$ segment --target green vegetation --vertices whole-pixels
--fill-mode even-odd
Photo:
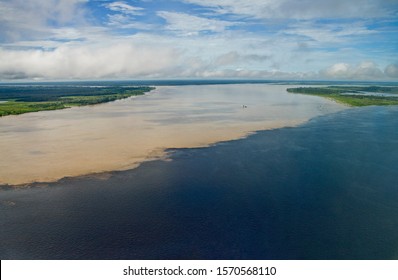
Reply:
[[[28,87],[17,86],[13,87],[0,87],[0,101],[8,101],[4,103],[0,102],[0,116],[13,115],[48,110],[55,110],[68,108],[74,106],[80,106],[93,105],[144,94],[155,88],[151,87],[114,87],[92,88],[60,86],[48,87]]]
[[[398,105],[398,87],[367,86],[363,87],[355,86],[330,86],[328,87],[308,87],[292,88],[288,88],[287,91],[291,93],[296,93],[320,96],[332,99],[340,103],[346,104],[352,106],[359,106],[382,105]],[[365,93],[380,93],[397,94],[397,96],[383,96],[367,94]]]

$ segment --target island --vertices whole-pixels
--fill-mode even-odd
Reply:
[[[287,92],[294,93],[312,95],[324,97],[329,98],[337,102],[351,106],[359,106],[382,105],[398,105],[398,87],[392,86],[328,86],[326,87],[310,87],[288,88]]]
[[[144,86],[103,86],[99,87],[87,86],[56,85],[44,86],[39,85],[31,86],[22,85],[14,86],[1,85],[0,90],[0,117],[10,115],[16,115],[31,112],[35,112],[49,110],[55,110],[69,108],[75,106],[80,106],[93,105],[117,100],[135,96],[142,95],[154,89],[154,87]]]

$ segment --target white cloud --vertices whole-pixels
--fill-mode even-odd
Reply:
[[[147,30],[154,28],[154,25],[142,23],[136,20],[134,16],[144,15],[144,9],[140,7],[136,7],[128,4],[122,1],[115,2],[109,3],[102,5],[112,12],[114,12],[107,15],[108,17],[108,22],[107,24],[111,27],[123,29],[128,29],[132,28],[136,29]]]
[[[82,5],[89,0],[43,0],[39,1],[33,0],[15,0],[11,1],[0,1],[0,41],[17,41],[21,39],[34,39],[48,37],[48,22],[51,22],[63,25],[67,23],[74,24],[84,24],[85,20],[84,16],[85,10]]]
[[[321,71],[321,74],[326,77],[333,78],[342,78],[346,77],[349,72],[351,72],[351,67],[349,64],[345,63],[337,63]]]
[[[137,22],[129,15],[122,14],[118,13],[120,14],[108,14],[108,26],[112,27],[125,29],[128,28],[133,28],[134,24],[139,24],[141,23]],[[140,24],[142,25],[144,26],[144,24]]]
[[[396,78],[397,80],[398,76],[398,64],[392,64],[388,65],[385,69],[384,72],[387,76],[391,78]]]
[[[383,73],[375,63],[366,62],[357,64],[358,57],[355,49],[337,52],[311,51],[298,49],[297,38],[277,35],[270,39],[259,34],[231,31],[226,31],[204,36],[191,36],[159,35],[148,33],[138,33],[134,35],[111,35],[106,27],[88,27],[76,29],[70,28],[56,29],[51,32],[56,41],[26,41],[0,48],[0,79],[24,78],[31,79],[35,78],[54,79],[147,78],[212,77],[216,78],[227,77],[277,79],[364,79],[372,80],[394,78],[394,66],[387,67]],[[47,46],[46,50],[25,48]],[[335,64],[336,59],[346,63]],[[67,38],[68,42],[63,42],[62,38]],[[319,68],[324,70],[314,74]],[[364,57],[365,62],[370,57]]]
[[[251,41],[238,44],[243,38],[238,38],[230,41],[230,45],[225,45],[225,38],[203,39],[202,43],[194,39],[188,40],[184,37],[173,37],[138,34],[128,38],[100,39],[96,42],[87,43],[77,42],[59,46],[52,50],[13,50],[0,48],[0,79],[33,79],[37,78],[50,79],[90,79],[113,78],[117,79],[198,77],[196,78],[248,78],[271,79],[325,79],[348,80],[374,80],[392,78],[398,78],[398,66],[393,64],[386,67],[384,73],[374,62],[363,62],[358,64],[340,63],[335,64],[317,73],[300,69],[296,71],[291,65],[289,59],[284,62],[281,58],[276,59],[265,52],[259,52],[260,48],[255,52],[248,47]],[[276,61],[281,64],[281,70],[272,70],[272,65]],[[285,51],[281,49],[279,54],[274,54],[281,57]],[[300,64],[299,58],[294,64]]]
[[[352,65],[345,63],[338,63],[331,66],[325,69],[320,71],[320,76],[325,78],[332,79],[355,80],[376,80],[380,79],[385,78],[385,75],[375,63],[367,61],[368,62],[363,62],[357,65]]]
[[[270,55],[249,54],[242,55],[236,51],[231,51],[217,57],[215,60],[215,67],[219,66],[228,65],[239,63],[253,63],[257,62],[262,63],[267,60],[270,59]]]
[[[189,14],[172,12],[162,11],[157,13],[160,17],[164,18],[167,22],[166,28],[170,30],[177,31],[184,35],[197,35],[199,32],[204,31],[220,32],[225,31],[226,27],[234,25],[235,23],[219,20],[210,19],[202,17],[194,16]]]
[[[387,67],[384,73],[373,62],[365,62],[355,65],[355,59],[350,59],[351,52],[325,55],[325,52],[301,52],[293,56],[293,51],[297,46],[297,42],[278,37],[272,39],[265,39],[260,35],[242,33],[238,35],[234,32],[226,32],[203,36],[178,36],[141,33],[129,36],[123,35],[117,36],[108,34],[106,29],[100,28],[89,28],[80,30],[66,29],[64,34],[71,38],[84,38],[84,40],[73,41],[65,43],[55,42],[52,49],[42,50],[0,48],[0,79],[24,78],[29,79],[37,78],[52,79],[89,79],[112,78],[119,79],[128,78],[148,78],[213,77],[281,79],[367,79],[372,80],[394,78],[394,66]],[[338,57],[346,59],[346,63],[333,63]],[[312,71],[325,68],[325,65],[333,65],[317,73]],[[58,36],[63,36],[61,31]],[[46,43],[51,46],[51,42]]]
[[[77,45],[62,46],[53,50],[46,51],[40,50],[12,50],[0,49],[0,59],[3,63],[0,64],[0,78],[4,79],[21,77],[32,79],[38,78],[51,79],[83,79],[106,78],[124,78],[147,77],[156,77],[168,72],[169,70],[179,58],[179,54],[174,49],[159,48],[155,46],[144,46],[125,41],[115,41],[106,45]]]
[[[282,31],[282,33],[291,35],[296,36],[303,36],[314,41],[324,43],[335,43],[346,42],[358,36],[364,36],[376,33],[377,32],[373,30],[369,30],[362,22],[351,23],[347,23],[319,24],[313,22],[307,21],[301,21],[303,22],[296,23],[290,26],[285,30]]]
[[[149,24],[136,21],[130,16],[122,14],[111,14],[113,15],[108,15],[108,26],[113,27],[115,27],[121,29],[130,29],[149,30],[154,30],[159,29],[159,26],[154,24]]]
[[[97,14],[84,10],[91,8],[92,4],[81,7],[85,0],[26,0],[0,1],[0,41],[0,79],[25,78],[65,79],[130,78],[160,77],[164,78],[193,77],[235,77],[289,79],[314,79],[318,78],[337,79],[397,79],[397,64],[385,66],[395,58],[392,46],[396,41],[391,23],[377,22],[381,26],[390,27],[386,32],[377,27],[377,32],[367,28],[374,20],[361,19],[339,20],[289,20],[286,16],[296,14],[301,8],[290,0],[261,0],[246,1],[220,0],[211,1],[182,0],[210,7],[206,9],[194,9],[183,12],[159,11],[148,6],[146,10],[130,5],[128,1],[97,1],[97,9],[102,9],[101,19],[108,16],[106,22],[90,21]],[[332,15],[338,15],[338,10],[351,8],[351,3],[338,1],[332,2],[343,6],[328,11]],[[363,47],[363,42],[373,42],[369,38],[374,35],[385,40],[379,45],[370,43]],[[312,3],[319,8],[332,4],[305,1],[300,2],[305,7]],[[282,6],[290,4],[281,20],[275,18],[281,16]],[[150,18],[135,17],[143,12],[151,14]],[[384,71],[373,63],[359,63],[363,61],[377,61]],[[354,0],[355,4],[368,2]],[[165,20],[160,21],[153,13]],[[137,29],[131,33],[130,28]],[[266,20],[267,16],[274,20]]]
[[[143,8],[133,6],[121,1],[116,1],[118,2],[114,2],[103,5],[110,10],[115,12],[119,12],[124,14],[135,15],[142,15]]]
[[[300,1],[294,0],[253,0],[249,1],[235,0],[182,0],[185,2],[212,8],[213,12],[221,14],[231,14],[261,18],[293,18],[300,19],[321,18],[325,17],[330,18],[349,18],[366,17],[370,18],[377,17],[382,17],[388,14],[394,13],[394,11],[387,9],[392,5],[394,1],[363,0],[353,0],[349,1],[345,0],[323,1],[315,0],[304,0]]]
[[[109,38],[109,30],[103,27],[99,27],[87,26],[89,27],[71,28],[73,27],[48,28],[46,36],[42,39],[41,38],[33,40],[20,40],[16,42],[8,43],[4,43],[0,45],[1,46],[8,49],[25,49],[25,50],[30,48],[35,49],[46,49],[44,50],[54,49],[63,46],[73,45],[77,42],[89,44],[93,42],[103,42],[113,38]]]
[[[153,35],[142,33],[130,36],[111,37],[101,29],[91,33],[89,29],[78,31],[68,30],[69,37],[76,38],[82,37],[86,40],[54,45],[54,49],[43,50],[15,49],[0,49],[0,61],[6,62],[0,64],[0,79],[22,78],[69,79],[124,78],[135,78],[158,77],[168,78],[183,77],[242,77],[246,76],[259,78],[264,76],[275,77],[284,72],[267,71],[267,64],[272,64],[269,50],[274,47],[269,44],[269,48],[264,49],[264,41],[256,37],[234,36],[234,33],[220,34],[202,37],[198,41],[198,37],[167,36]]]
[[[314,79],[315,76],[314,73],[292,72],[275,71],[261,70],[255,70],[239,68],[234,69],[222,69],[224,70],[210,69],[201,71],[197,71],[189,76],[191,77],[204,78],[233,78],[246,79],[244,78],[251,79],[268,79],[281,80],[286,79],[284,80],[305,79]]]

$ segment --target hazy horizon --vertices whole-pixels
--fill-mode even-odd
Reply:
[[[190,85],[232,84],[282,84],[323,85],[337,84],[346,85],[352,85],[356,84],[361,85],[379,84],[394,85],[398,84],[398,81],[390,80],[331,80],[321,79],[317,80],[283,79],[255,79],[217,78],[213,79],[205,78],[165,78],[159,79],[144,78],[140,79],[67,79],[59,80],[29,79],[7,80],[0,80],[0,85],[15,85],[22,84],[31,85],[61,84],[92,84],[99,83],[110,87],[110,83],[125,83],[132,86],[137,85],[163,86],[174,85]]]

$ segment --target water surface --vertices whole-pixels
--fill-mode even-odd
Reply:
[[[217,142],[241,138],[254,131],[296,125],[316,116],[341,110],[346,108],[329,100],[316,97],[286,93],[285,85],[255,84],[241,84],[239,85],[210,85],[161,87],[147,95],[126,99],[104,104],[53,111],[47,111],[0,118],[0,184],[23,184],[33,182],[41,182],[54,181],[67,176],[75,176],[106,171],[130,169],[147,160],[165,156],[165,148],[182,148],[206,146]]]
[[[47,186],[39,185],[29,188],[1,189],[0,194],[0,259],[398,259],[398,178],[396,170],[398,163],[398,106],[373,107],[355,108],[316,118],[300,126],[259,132],[244,139],[220,143],[211,147],[172,150],[171,161],[150,161],[133,170],[108,173],[104,178],[84,177],[65,179]]]

